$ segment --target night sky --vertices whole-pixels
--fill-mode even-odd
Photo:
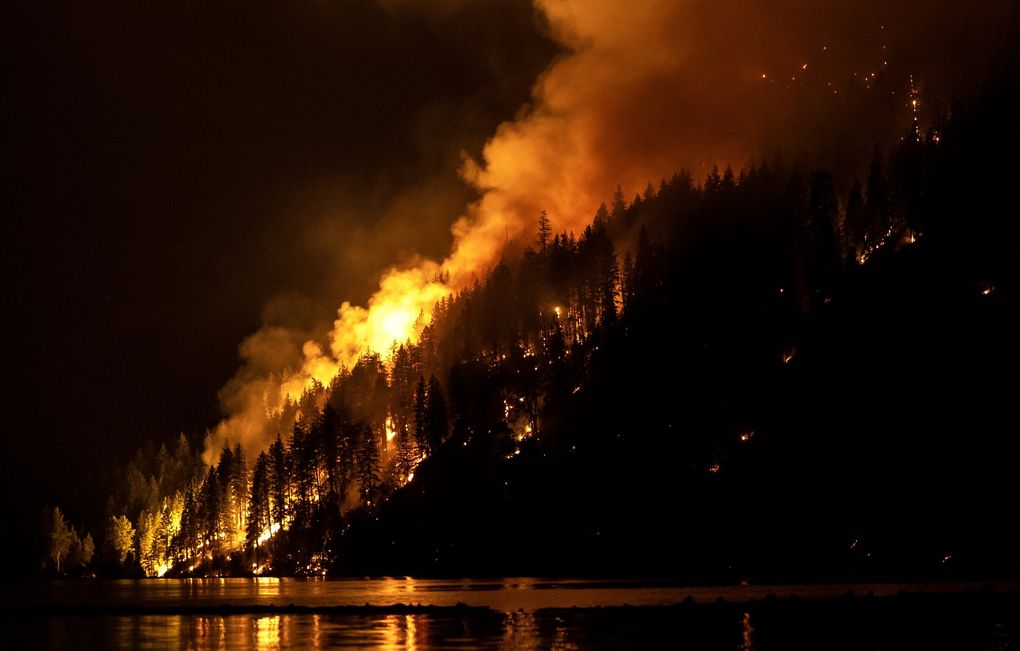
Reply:
[[[780,147],[809,163],[860,164],[889,133],[872,131],[877,117],[904,114],[908,74],[924,83],[926,120],[980,80],[1015,13],[1012,3],[902,3],[782,2],[753,7],[695,3],[544,3],[475,1],[426,3],[351,0],[343,2],[57,4],[19,2],[5,11],[5,152],[8,170],[4,220],[5,338],[10,355],[4,440],[4,480],[22,488],[11,502],[17,512],[32,514],[44,503],[60,502],[74,519],[100,516],[107,480],[144,440],[169,441],[182,431],[198,437],[223,415],[217,394],[239,367],[238,345],[254,331],[282,332],[289,343],[324,337],[342,300],[364,304],[385,267],[417,254],[442,260],[453,242],[449,226],[481,195],[500,205],[500,231],[522,236],[545,206],[559,229],[585,223],[619,183],[630,196],[684,164],[700,179],[713,163],[743,165],[754,155]],[[285,346],[278,363],[289,363],[295,353]],[[858,81],[874,71],[877,88]],[[488,220],[484,203],[472,223]]]
[[[556,48],[541,33],[529,3],[468,3],[433,13],[356,1],[333,3],[171,3],[160,8],[128,2],[48,7],[28,2],[14,11],[12,51],[14,90],[8,89],[6,152],[14,194],[4,221],[7,313],[5,338],[14,356],[4,457],[19,481],[32,478],[40,504],[60,500],[73,510],[103,506],[90,484],[128,458],[145,439],[163,441],[213,425],[220,414],[216,392],[237,369],[239,342],[267,322],[310,331],[328,324],[341,297],[364,301],[380,268],[408,250],[439,254],[449,243],[448,226],[472,195],[456,174],[462,148],[476,153],[501,120],[511,119]]]

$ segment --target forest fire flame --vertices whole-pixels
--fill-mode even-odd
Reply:
[[[756,29],[770,9],[756,9],[753,17],[741,22],[741,42],[751,44],[726,64],[714,56],[695,56],[703,38],[724,26],[715,10],[697,4],[652,0],[637,7],[624,3],[588,3],[575,0],[535,0],[536,9],[547,19],[549,34],[564,50],[534,83],[529,104],[516,118],[499,126],[476,158],[466,156],[459,173],[480,195],[451,227],[452,245],[444,260],[413,257],[383,273],[376,290],[364,305],[342,301],[329,334],[322,340],[308,340],[289,370],[258,368],[258,377],[238,377],[240,398],[223,401],[228,416],[206,440],[207,464],[224,443],[240,441],[249,454],[264,449],[274,434],[265,428],[266,417],[316,384],[327,386],[342,368],[350,369],[366,350],[381,354],[385,363],[394,344],[417,343],[438,301],[470,287],[496,265],[509,242],[517,249],[530,242],[533,223],[546,210],[556,233],[583,230],[597,206],[614,187],[628,194],[686,163],[746,161],[751,152],[751,131],[738,131],[708,143],[702,135],[708,125],[695,116],[690,120],[674,120],[671,107],[690,105],[692,89],[697,89],[706,116],[733,116],[732,110],[746,111],[717,80],[727,75],[743,79],[751,68],[754,80],[778,78],[760,58],[763,51],[778,46],[782,36]],[[853,254],[862,265],[886,242],[876,238]],[[920,86],[911,79],[909,109],[916,118],[920,109]],[[793,64],[799,79],[820,66],[800,58]],[[553,307],[557,320],[573,315],[569,305]],[[693,43],[680,45],[679,31],[684,31]],[[654,132],[632,125],[656,125]]]
[[[385,357],[394,343],[416,342],[438,301],[480,281],[499,260],[508,242],[527,243],[535,218],[546,209],[557,230],[581,232],[601,200],[616,186],[630,193],[679,165],[675,143],[688,140],[687,147],[716,160],[743,160],[748,153],[743,147],[709,145],[691,137],[683,121],[675,121],[678,130],[649,141],[641,137],[635,150],[624,152],[618,145],[620,124],[665,123],[658,116],[659,101],[646,103],[623,100],[646,91],[648,78],[677,74],[690,67],[682,57],[662,56],[676,48],[674,21],[705,19],[698,11],[659,0],[637,10],[624,4],[606,3],[594,11],[586,3],[558,0],[537,0],[536,7],[549,21],[551,35],[570,53],[554,61],[533,87],[530,108],[498,128],[484,147],[480,160],[466,159],[460,172],[464,180],[478,190],[481,197],[452,225],[453,244],[445,260],[414,259],[383,274],[377,290],[363,307],[343,301],[326,342],[307,341],[298,364],[274,377],[243,378],[242,397],[225,406],[229,415],[206,441],[207,464],[224,443],[239,441],[250,454],[265,448],[272,435],[264,429],[265,413],[277,410],[283,401],[299,399],[305,390],[317,383],[327,386],[341,368],[351,368],[361,354],[370,350]],[[632,62],[625,70],[614,63],[619,61]]]

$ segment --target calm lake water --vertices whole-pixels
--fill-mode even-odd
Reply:
[[[866,649],[890,648],[1001,649],[1018,647],[1018,584],[996,584],[981,592],[982,584],[683,587],[664,583],[513,578],[493,580],[421,580],[409,579],[317,580],[261,578],[27,583],[0,586],[0,603],[6,621],[0,640],[2,648],[218,649],[367,647],[384,648],[680,648],[767,649],[811,648]],[[387,607],[398,604],[440,607],[407,613],[398,608],[358,609],[366,605]],[[872,593],[877,597],[845,598],[849,590],[860,596]],[[925,596],[891,596],[924,590]],[[284,607],[281,612],[264,612],[268,606]],[[445,608],[461,604],[475,608]],[[345,605],[348,610],[324,610]]]

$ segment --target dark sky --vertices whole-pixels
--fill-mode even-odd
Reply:
[[[283,2],[16,2],[2,11],[5,183],[3,233],[6,369],[3,478],[27,490],[2,492],[22,514],[59,501],[75,520],[102,512],[102,475],[114,473],[145,439],[170,440],[182,431],[200,434],[221,416],[217,392],[239,368],[238,344],[257,329],[284,327],[293,341],[324,336],[342,300],[364,303],[384,267],[418,253],[441,260],[451,248],[450,224],[467,213],[464,240],[492,259],[505,234],[526,234],[539,210],[548,208],[555,227],[581,227],[620,182],[629,195],[685,164],[700,176],[715,162],[743,165],[751,155],[782,145],[843,175],[911,118],[905,106],[908,74],[923,87],[925,120],[977,83],[1017,15],[1012,0],[982,2],[777,0],[769,3],[560,0],[503,0],[302,0]],[[458,175],[466,157],[476,162],[471,186]]]
[[[329,322],[341,298],[364,300],[380,268],[410,250],[439,255],[449,244],[448,227],[472,195],[456,174],[462,149],[475,155],[500,121],[512,118],[554,52],[529,2],[464,2],[422,13],[405,6],[349,0],[341,2],[22,3],[3,12],[8,27],[4,147],[12,196],[5,201],[4,248],[7,350],[12,351],[3,435],[5,475],[35,480],[31,498],[65,504],[72,515],[101,500],[79,489],[130,456],[143,439],[168,440],[181,431],[202,431],[219,417],[217,392],[238,367],[238,343],[266,322],[305,330]]]

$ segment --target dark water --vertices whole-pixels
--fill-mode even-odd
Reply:
[[[228,579],[32,583],[0,586],[4,630],[0,632],[0,648],[218,649],[367,647],[382,648],[585,648],[854,649],[1017,649],[1020,608],[1016,584],[996,584],[989,589],[977,584],[686,587],[646,582],[516,579],[484,581],[389,579],[340,580]],[[425,608],[399,608],[393,604],[421,604]]]

